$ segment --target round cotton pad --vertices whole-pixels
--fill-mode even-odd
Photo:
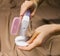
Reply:
[[[17,36],[15,39],[15,41],[16,45],[21,46],[27,46],[28,44],[28,43],[24,41],[26,41],[26,37],[22,36]]]
[[[22,41],[18,41],[16,42],[15,42],[17,46],[27,46],[29,44],[26,42]]]
[[[25,41],[26,39],[26,37],[22,36],[17,36],[15,39],[15,41]]]

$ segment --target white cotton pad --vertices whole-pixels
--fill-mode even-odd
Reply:
[[[26,37],[22,36],[17,36],[15,39],[15,44],[19,46],[27,46],[28,44],[28,43],[24,41],[26,41]]]
[[[26,39],[26,37],[22,36],[17,36],[15,39],[15,41],[25,41]]]
[[[18,41],[16,42],[15,42],[17,46],[27,46],[29,44],[26,42],[22,41]]]

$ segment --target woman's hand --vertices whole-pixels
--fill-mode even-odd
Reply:
[[[31,39],[27,41],[30,44],[28,46],[21,47],[20,45],[18,48],[23,50],[30,50],[36,47],[37,46],[41,45],[46,39],[49,38],[50,36],[52,36],[52,33],[53,33],[58,30],[58,27],[60,27],[60,25],[57,26],[56,24],[45,25],[38,27],[35,31],[32,37],[31,37]],[[60,28],[59,29],[60,29]]]
[[[31,11],[31,15],[32,17],[35,13],[36,9],[35,10],[33,1],[26,1],[21,5],[20,16],[23,16],[26,11],[30,8],[30,9],[34,8],[32,12]]]

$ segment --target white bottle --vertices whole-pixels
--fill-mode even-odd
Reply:
[[[25,33],[26,35],[26,29],[27,31],[30,20],[30,11],[28,11],[24,14],[21,24],[20,31],[19,35],[21,36],[17,36],[15,39],[15,41],[16,45],[21,46],[25,46],[29,45],[26,41],[27,37],[26,39]]]
[[[27,11],[24,15],[22,21],[20,31],[19,35],[24,36],[25,36],[26,32],[27,29],[30,21],[30,11]]]

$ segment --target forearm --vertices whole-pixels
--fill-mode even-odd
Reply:
[[[60,31],[60,24],[56,24],[56,30]]]
[[[51,28],[52,26],[52,31],[50,32],[54,35],[55,34],[60,34],[60,24],[52,24]]]

